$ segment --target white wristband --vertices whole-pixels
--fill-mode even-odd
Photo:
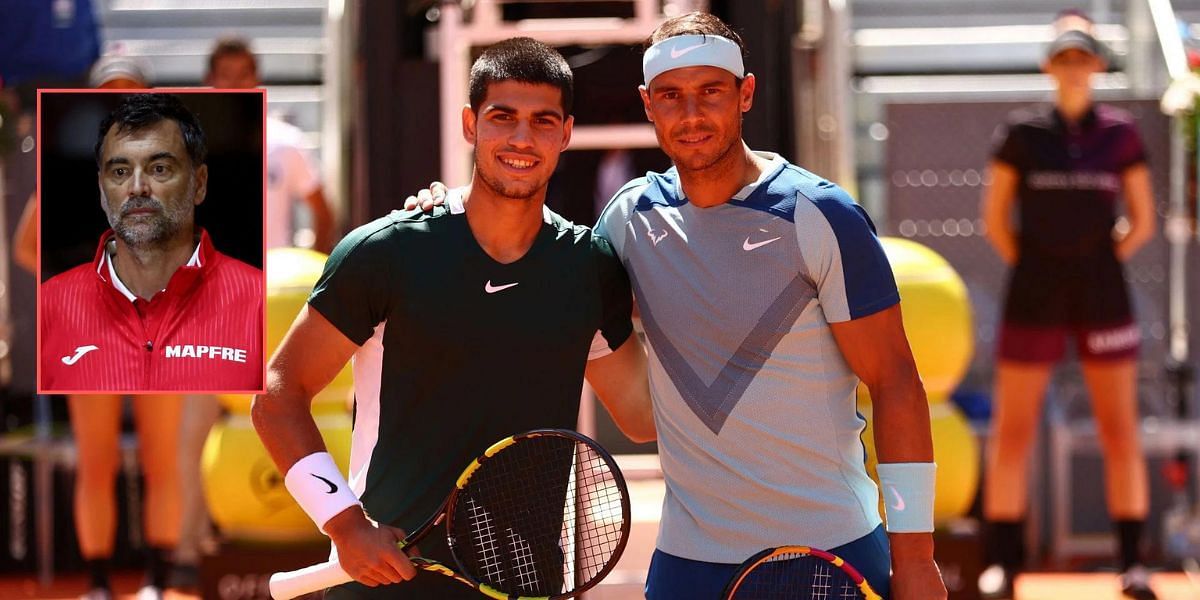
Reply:
[[[324,524],[331,518],[349,507],[361,504],[350,488],[330,454],[326,452],[316,452],[297,461],[288,471],[284,479],[286,488],[304,511],[324,534]]]
[[[878,473],[883,494],[886,518],[886,531],[894,533],[909,533],[932,532],[934,528],[934,499],[936,464],[931,462],[921,463],[882,463],[878,465]]]

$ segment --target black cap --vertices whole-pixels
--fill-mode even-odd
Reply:
[[[1078,30],[1069,30],[1060,34],[1047,48],[1046,57],[1050,58],[1064,51],[1071,49],[1081,50],[1102,58],[1106,57],[1102,44],[1088,33]]]

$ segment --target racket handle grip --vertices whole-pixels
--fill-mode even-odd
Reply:
[[[329,561],[293,571],[274,573],[269,580],[269,589],[271,597],[275,600],[287,600],[338,585],[353,581],[352,577],[343,570],[337,561]]]

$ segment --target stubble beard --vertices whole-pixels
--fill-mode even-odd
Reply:
[[[701,154],[688,157],[678,157],[670,156],[677,169],[686,171],[697,172],[704,171],[718,165],[741,146],[743,118],[740,114],[723,146],[713,154]],[[702,127],[699,131],[716,135],[719,132]]]
[[[116,236],[128,246],[135,249],[150,249],[164,245],[178,234],[190,220],[189,209],[194,193],[189,195],[188,201],[174,208],[169,208],[161,201],[152,197],[140,196],[129,199],[115,211],[107,210],[108,221]],[[153,207],[159,212],[148,215],[143,215],[130,219],[127,214],[133,210]],[[104,206],[108,206],[106,198]]]
[[[735,135],[720,149],[715,153],[708,155],[696,155],[688,157],[681,161],[676,161],[678,168],[688,171],[698,172],[710,169],[718,165],[740,146],[740,135]]]

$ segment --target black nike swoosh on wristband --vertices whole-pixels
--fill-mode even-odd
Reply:
[[[325,478],[310,472],[310,475],[320,480],[329,485],[329,490],[326,494],[333,494],[337,492],[338,488],[336,484]]]

